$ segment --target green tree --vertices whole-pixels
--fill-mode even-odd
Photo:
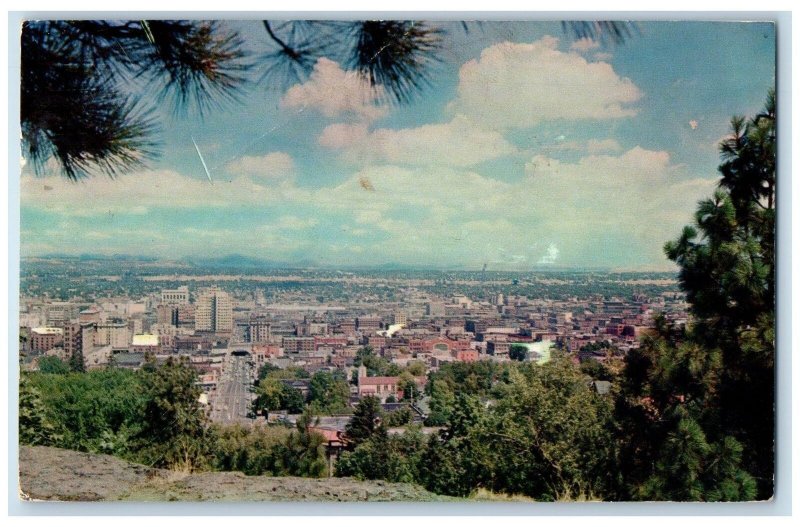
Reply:
[[[490,425],[483,430],[489,443],[497,446],[491,453],[493,472],[492,489],[512,494],[521,493],[540,500],[600,498],[609,494],[609,475],[617,473],[614,466],[614,441],[612,422],[612,404],[608,398],[599,397],[585,381],[583,373],[566,358],[556,357],[543,365],[522,367],[510,370],[510,380],[498,388],[498,400],[490,413]]]
[[[258,371],[257,378],[259,381],[264,379],[272,373],[282,371],[279,367],[269,363],[265,363],[260,366]]]
[[[424,437],[418,428],[410,428],[402,434],[390,436],[384,432],[375,434],[352,451],[343,453],[336,465],[336,475],[355,477],[361,479],[378,479],[395,482],[417,483],[421,481],[420,473],[423,455],[426,447]]]
[[[420,377],[426,375],[426,366],[424,362],[418,361],[413,361],[407,364],[406,370],[409,374],[415,377]]]
[[[346,411],[349,407],[349,384],[341,377],[328,372],[320,371],[313,375],[309,387],[309,403],[315,406],[318,412],[327,413],[338,413]]]
[[[142,416],[143,424],[142,429],[136,438],[140,451],[149,464],[190,471],[204,467],[207,462],[210,446],[213,440],[207,425],[207,419],[199,403],[200,389],[196,383],[197,377],[196,372],[184,361],[175,361],[170,358],[153,372],[144,375],[144,383],[148,399]]]
[[[271,378],[265,378],[259,381],[255,392],[257,396],[253,403],[253,407],[256,412],[266,410],[270,410],[274,411],[283,409],[282,398],[284,383],[277,379]]]
[[[345,432],[349,442],[354,446],[356,446],[365,441],[377,433],[385,433],[383,421],[384,417],[380,402],[375,396],[366,396],[360,400],[355,409],[352,418],[345,428]]]
[[[18,422],[19,430],[19,443],[30,445],[50,445],[57,444],[58,438],[56,430],[49,418],[43,403],[41,393],[31,382],[28,374],[22,373],[20,377],[19,390],[19,418]]]
[[[213,455],[213,466],[216,470],[229,471],[240,471],[248,475],[278,475],[282,466],[283,445],[291,432],[284,427],[245,427],[237,424],[232,426],[215,426],[213,435],[216,439]]]
[[[770,92],[764,111],[750,120],[734,116],[731,136],[721,143],[720,183],[712,198],[700,201],[693,226],[685,227],[680,238],[665,245],[665,254],[679,266],[679,280],[690,304],[693,324],[684,332],[660,323],[658,336],[645,341],[643,348],[627,357],[618,417],[624,435],[621,467],[633,495],[644,499],[733,500],[767,499],[772,495],[774,470],[774,334],[775,125],[775,96]]]
[[[281,394],[281,407],[291,414],[295,414],[302,413],[305,406],[305,398],[300,390],[284,384]]]
[[[430,413],[424,423],[429,426],[441,426],[445,424],[449,418],[455,403],[455,395],[453,391],[446,381],[442,379],[436,379],[428,383],[427,387],[430,392]]]
[[[409,372],[405,371],[398,376],[397,387],[403,393],[402,400],[407,401],[413,401],[417,399],[422,395],[421,391],[417,385],[416,380]]]
[[[509,358],[513,360],[520,361],[525,361],[528,356],[528,350],[526,346],[518,344],[511,344],[509,348]]]
[[[580,367],[581,371],[595,380],[614,381],[615,377],[606,365],[593,358],[581,362]]]
[[[489,413],[476,396],[459,393],[449,413],[446,425],[439,435],[432,435],[422,456],[420,470],[420,480],[427,489],[439,494],[461,496],[467,496],[476,488],[490,484],[493,470],[490,450],[496,448],[494,444],[486,441],[485,433],[489,426]]]
[[[82,349],[78,348],[79,349],[74,350],[70,357],[69,362],[69,367],[71,371],[81,373],[86,372],[86,368],[83,354]]]
[[[65,374],[70,371],[70,367],[59,358],[55,356],[43,356],[38,361],[38,370],[40,373],[51,374]]]
[[[285,441],[281,452],[280,475],[286,475],[318,478],[327,475],[327,465],[325,455],[325,437],[312,429],[316,422],[312,408],[306,408],[296,425],[296,430],[292,431]]]
[[[88,21],[48,20],[24,22],[22,30],[21,115],[23,151],[39,170],[49,158],[55,158],[66,176],[74,180],[97,170],[112,175],[141,166],[143,159],[156,155],[152,138],[157,128],[151,114],[155,105],[170,97],[178,108],[191,107],[201,112],[208,107],[235,96],[247,67],[239,36],[222,30],[218,23],[208,22],[158,20],[140,21]],[[142,86],[158,90],[142,93],[133,88],[129,79],[143,79]]]
[[[415,414],[408,405],[401,406],[401,408],[391,412],[386,413],[384,421],[387,427],[394,427],[407,425],[412,423]]]
[[[74,450],[115,454],[130,459],[135,459],[136,448],[130,439],[141,429],[142,415],[146,398],[139,374],[130,371],[119,369],[97,370],[86,373],[70,373],[62,375],[30,374],[26,377],[41,395],[42,406],[48,422],[56,429],[57,440],[52,441],[50,445]]]
[[[627,488],[621,489],[621,496],[626,499],[694,501],[725,499],[753,499],[754,481],[739,465],[741,458],[741,445],[730,435],[719,437],[724,431],[716,425],[718,417],[716,402],[722,359],[718,349],[710,350],[688,338],[685,332],[667,326],[661,328],[659,335],[647,338],[640,349],[631,351],[627,357],[621,397],[617,401],[617,420],[623,439],[620,450],[620,466]]]

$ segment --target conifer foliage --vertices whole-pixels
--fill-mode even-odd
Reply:
[[[776,113],[775,94],[770,92],[763,112],[752,118],[733,117],[730,136],[721,143],[720,182],[714,195],[698,204],[694,225],[685,227],[680,238],[665,245],[666,255],[679,266],[679,280],[691,306],[692,321],[687,329],[671,328],[661,323],[658,336],[648,339],[643,347],[626,358],[625,388],[617,406],[620,426],[626,436],[620,457],[631,498],[643,499],[704,500],[733,500],[766,499],[772,496],[774,468],[775,263]]]

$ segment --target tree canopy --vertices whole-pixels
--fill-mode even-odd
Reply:
[[[767,499],[772,495],[774,482],[775,244],[776,127],[775,94],[770,92],[764,110],[753,118],[733,117],[730,136],[721,143],[720,184],[712,197],[699,203],[693,226],[687,226],[679,238],[665,245],[665,254],[679,266],[679,281],[689,300],[692,323],[685,331],[659,323],[659,335],[647,339],[641,349],[626,356],[624,391],[618,409],[621,423],[630,434],[622,459],[627,459],[624,470],[634,496],[642,499],[727,500]]]

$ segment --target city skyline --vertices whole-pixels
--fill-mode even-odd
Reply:
[[[164,108],[161,157],[145,169],[111,179],[101,175],[74,184],[55,172],[36,178],[26,163],[21,178],[21,256],[54,254],[132,254],[165,258],[242,256],[270,261],[317,262],[332,266],[371,266],[389,263],[420,268],[454,267],[523,270],[545,267],[599,267],[650,270],[673,270],[661,248],[691,220],[697,201],[711,194],[719,176],[717,142],[727,134],[730,116],[755,114],[775,80],[775,30],[769,23],[638,23],[639,33],[617,46],[572,38],[556,23],[488,23],[468,34],[449,24],[441,63],[434,67],[430,85],[410,105],[387,105],[339,63],[325,57],[318,60],[310,77],[279,91],[252,85],[241,103],[210,111],[205,119],[174,117]],[[254,51],[265,47],[258,22],[230,22]]]

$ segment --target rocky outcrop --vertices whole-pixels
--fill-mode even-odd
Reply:
[[[333,478],[319,479],[287,477],[248,476],[235,472],[180,473],[131,463],[112,456],[78,452],[49,447],[35,447],[21,446],[19,458],[21,497],[28,500],[67,501],[235,501],[241,502],[252,501],[443,501],[449,498],[431,493],[416,485],[375,481],[360,481],[349,478]]]

